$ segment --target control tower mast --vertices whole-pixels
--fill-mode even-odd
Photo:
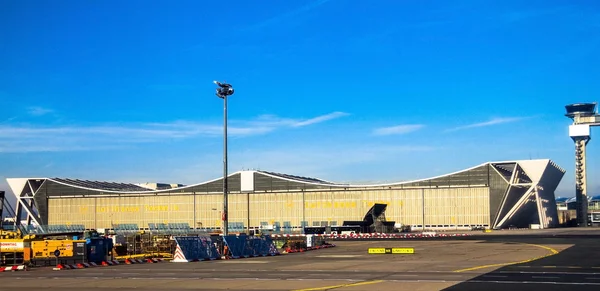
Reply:
[[[587,187],[586,164],[586,146],[591,138],[590,131],[590,126],[600,126],[600,115],[596,110],[597,103],[582,103],[566,105],[566,116],[573,120],[573,124],[569,126],[569,135],[573,140],[575,144],[575,172],[576,194],[576,204],[577,222],[578,226],[586,227],[588,223],[588,206]]]

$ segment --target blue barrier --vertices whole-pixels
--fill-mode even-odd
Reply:
[[[177,247],[173,261],[174,262],[186,262],[204,260],[209,260],[220,259],[220,255],[212,241],[209,237],[187,236],[176,236],[174,238],[177,244]]]
[[[276,247],[275,246],[270,236],[264,236],[263,239],[263,245],[262,243],[263,248],[263,252],[267,254],[268,255],[278,255],[280,254]]]
[[[234,235],[224,236],[224,241],[229,251],[229,256],[233,258],[265,256],[269,256],[278,255],[279,253],[270,237],[271,236],[263,236],[259,237],[255,236],[248,236],[244,235],[236,236]]]

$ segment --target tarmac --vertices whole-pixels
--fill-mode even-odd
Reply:
[[[39,268],[24,272],[0,272],[0,290],[21,290],[25,288],[41,288],[45,290],[134,290],[301,290],[305,291],[322,290],[356,291],[363,290],[508,290],[600,290],[600,228],[571,229],[500,231],[490,233],[470,232],[473,236],[461,238],[405,240],[376,240],[335,241],[336,247],[305,252],[266,257],[183,263],[166,262],[89,268],[83,269],[54,271],[50,268]],[[415,254],[368,254],[368,248],[414,248]]]

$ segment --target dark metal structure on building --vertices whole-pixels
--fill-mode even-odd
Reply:
[[[395,221],[386,221],[385,215],[385,211],[387,207],[387,204],[374,204],[365,215],[362,221],[344,221],[342,226],[359,226],[361,232],[366,233],[371,233],[375,232],[380,233],[388,233],[394,231]]]

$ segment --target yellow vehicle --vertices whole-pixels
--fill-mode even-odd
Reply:
[[[12,231],[0,230],[0,265],[10,265],[23,264],[31,259],[30,241],[21,238],[20,232],[16,231]]]
[[[71,263],[83,262],[86,258],[86,240],[60,239],[51,239],[58,236],[67,237],[73,235],[72,233],[66,234],[34,234],[22,236],[19,231],[10,231],[0,230],[0,265],[18,265],[22,264],[29,265],[52,265],[56,263],[57,259],[65,263]]]

